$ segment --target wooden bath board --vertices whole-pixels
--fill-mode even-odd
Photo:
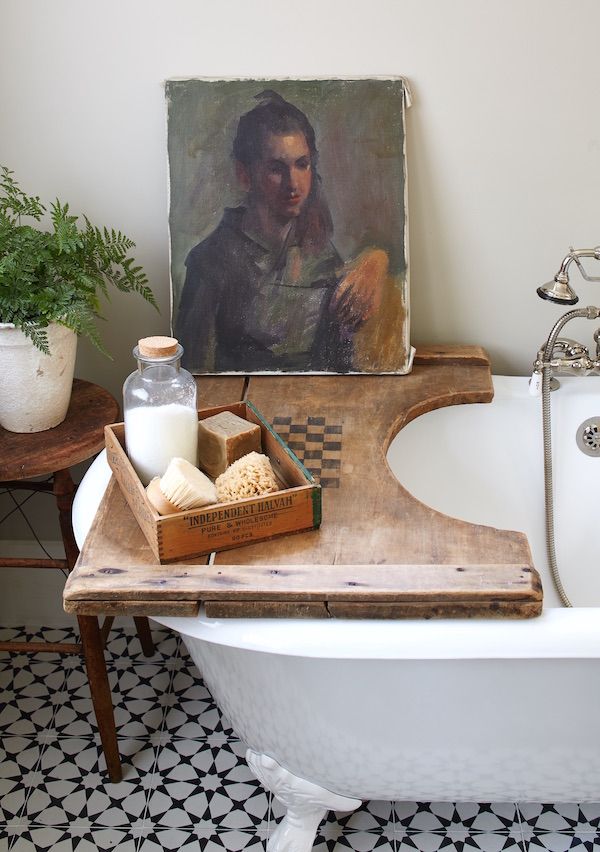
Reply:
[[[395,434],[415,416],[445,405],[490,401],[493,395],[489,359],[479,347],[430,347],[418,349],[412,374],[405,376],[253,376],[248,381],[235,377],[198,379],[200,406],[221,405],[234,399],[250,398],[323,486],[323,519],[321,529],[229,550],[206,558],[160,566],[113,479],[110,484],[76,566],[67,583],[64,598],[65,610],[79,614],[194,615],[202,604],[213,617],[337,617],[360,618],[503,617],[523,618],[541,614],[542,590],[525,534],[472,524],[448,517],[420,503],[399,484],[386,463],[386,451]]]

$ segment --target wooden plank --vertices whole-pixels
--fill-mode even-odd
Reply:
[[[76,600],[65,599],[64,608],[67,613],[86,615],[126,616],[170,616],[193,617],[198,615],[200,604],[198,600],[180,601],[172,601],[159,599],[155,600],[87,600],[83,602]]]
[[[135,520],[124,496],[115,480],[112,476],[77,561],[75,570],[70,574],[67,583],[76,579],[79,565],[103,565],[108,555],[108,564],[123,569],[133,565],[142,565],[151,566],[156,560],[141,529]]]
[[[66,593],[67,600],[204,600],[300,600],[307,601],[330,600],[347,601],[420,600],[461,599],[468,595],[473,600],[504,599],[542,599],[538,574],[527,564],[504,565],[487,563],[474,565],[390,564],[275,565],[202,565],[191,562],[163,565],[157,562],[134,563],[128,555],[124,560],[112,564],[105,559],[88,567],[82,560],[67,580]]]
[[[49,569],[68,570],[69,566],[68,561],[64,559],[36,558],[4,557],[0,557],[0,568],[16,568],[25,569],[29,568],[44,569]]]
[[[387,448],[401,427],[418,415],[444,405],[491,401],[493,391],[488,366],[445,364],[437,366],[417,366],[409,376],[313,376],[309,382],[299,382],[293,377],[251,377],[247,396],[278,429],[277,423],[288,421],[298,430],[287,442],[309,469],[320,470],[321,479],[333,470],[339,479],[322,490],[322,526],[318,533],[312,532],[263,544],[259,543],[216,556],[219,564],[305,563],[309,564],[389,562],[422,564],[495,563],[532,563],[525,535],[505,532],[450,519],[413,499],[392,474],[386,460]],[[338,429],[337,441],[318,441],[318,427],[308,427],[308,421],[323,421],[322,429]],[[323,459],[311,459],[322,445]],[[338,465],[337,469],[324,467],[324,463]],[[340,448],[328,452],[326,446]]]
[[[489,366],[489,358],[484,348],[477,346],[460,346],[444,344],[417,344],[413,363],[417,365],[432,364],[467,364],[483,366]]]
[[[246,377],[242,376],[196,376],[197,394],[197,409],[223,405],[234,402],[242,401],[246,383]]]
[[[216,600],[207,602],[205,608],[207,617],[212,618],[331,618],[325,602],[289,601],[247,601]]]
[[[410,376],[371,376],[251,377],[247,396],[280,432],[309,469],[327,460],[320,468],[323,504],[322,529],[218,553],[213,566],[194,560],[161,566],[153,556],[140,529],[114,483],[109,488],[76,568],[65,585],[65,606],[76,612],[107,612],[109,606],[124,612],[155,604],[163,607],[202,601],[214,612],[241,612],[243,606],[262,613],[323,612],[338,617],[452,617],[458,615],[532,616],[540,612],[543,591],[524,534],[475,525],[443,515],[415,500],[393,477],[385,459],[389,443],[399,429],[416,415],[443,405],[490,401],[493,393],[488,362],[476,346],[472,352],[438,354],[432,364],[417,364]],[[227,405],[232,401],[223,383],[235,376],[213,381],[210,402]],[[313,452],[320,439],[323,451]]]
[[[519,600],[511,601],[489,599],[485,601],[466,600],[462,601],[452,600],[375,603],[333,602],[326,605],[330,616],[338,618],[373,619],[406,619],[469,618],[527,618],[539,616],[542,611],[542,601]]]
[[[417,601],[397,603],[342,602],[256,601],[239,601],[221,600],[208,602],[206,606],[206,616],[213,618],[339,618],[362,619],[407,619],[470,618],[518,618],[539,616],[542,609],[542,600],[537,602],[522,600],[512,602],[504,601]]]
[[[159,541],[157,523],[161,517],[147,498],[145,488],[136,473],[124,449],[125,439],[125,431],[123,423],[105,427],[105,438],[107,458],[114,477],[119,485],[122,496],[129,503],[154,555],[158,559],[160,555]]]
[[[38,642],[16,641],[0,641],[0,651],[6,651],[14,653],[55,653],[81,655],[83,651],[82,645],[78,643]]]

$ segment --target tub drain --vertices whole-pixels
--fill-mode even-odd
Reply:
[[[600,456],[600,416],[591,418],[582,423],[577,430],[576,439],[579,448],[585,455],[596,457]]]

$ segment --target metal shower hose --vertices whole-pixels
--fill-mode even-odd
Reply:
[[[551,369],[548,364],[544,364],[542,376],[542,417],[543,433],[544,467],[546,530],[546,536],[547,552],[552,578],[556,589],[562,602],[565,607],[573,607],[563,587],[556,559],[554,525],[553,477],[552,470],[551,417],[550,394],[550,373]]]
[[[575,309],[568,312],[556,322],[548,338],[544,351],[542,373],[542,406],[545,492],[547,553],[553,582],[562,602],[565,607],[573,607],[563,588],[556,559],[555,547],[552,463],[551,429],[550,388],[551,369],[550,364],[558,336],[564,325],[572,319],[577,318],[597,319],[600,315],[600,309],[594,306],[589,306],[585,308]]]

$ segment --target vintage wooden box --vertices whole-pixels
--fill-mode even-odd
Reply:
[[[105,434],[108,462],[132,511],[145,535],[154,553],[161,563],[175,562],[287,534],[318,528],[321,521],[321,487],[253,405],[250,401],[199,410],[198,415],[200,420],[223,411],[229,411],[261,427],[262,452],[269,457],[275,473],[281,484],[281,490],[263,496],[229,502],[164,516],[159,515],[148,500],[143,486],[125,453],[124,424],[120,423],[105,427]]]

